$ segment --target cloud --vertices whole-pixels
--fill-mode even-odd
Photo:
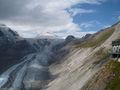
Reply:
[[[92,21],[84,22],[80,24],[80,27],[83,29],[87,29],[97,26],[101,25],[101,23],[99,21],[95,20]]]
[[[120,20],[120,16],[118,16],[118,20]]]
[[[68,10],[71,15],[72,16],[76,16],[77,14],[81,14],[92,13],[96,11],[94,10],[90,10],[78,8],[72,8],[74,9],[70,9]]]
[[[48,31],[53,33],[55,32],[59,32],[64,30],[65,32],[69,33],[73,32],[78,33],[78,30],[80,30],[80,26],[77,24],[73,22],[73,18],[69,12],[65,9],[71,9],[71,11],[73,14],[73,16],[79,13],[79,14],[86,13],[91,13],[95,11],[91,10],[86,10],[81,8],[77,9],[78,8],[72,9],[72,6],[79,4],[101,4],[101,3],[106,0],[0,0],[0,19],[1,23],[4,23],[8,25],[12,28],[13,28],[17,31],[22,35],[25,34],[25,37],[28,33],[31,36],[35,36],[35,34],[43,34]]]

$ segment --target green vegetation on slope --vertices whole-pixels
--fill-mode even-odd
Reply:
[[[105,51],[105,48],[103,47],[101,48],[96,52],[94,56],[100,59],[98,59],[98,60],[93,63],[95,64],[99,64],[102,60],[103,62],[103,60],[107,62],[108,61],[108,57],[109,57],[108,51]]]
[[[99,49],[95,54],[95,56],[96,56],[101,59],[109,58],[108,57],[108,53],[109,52],[105,51],[105,47],[103,47]]]
[[[86,40],[86,41],[79,44],[77,44],[77,47],[87,48],[91,47],[95,47],[99,46],[103,43],[112,35],[115,30],[114,28],[110,28],[110,29],[105,30],[99,33],[99,34],[92,38],[88,40]]]
[[[106,88],[106,90],[120,90],[120,62],[111,60],[108,64],[107,64],[112,72],[112,76],[111,74],[112,78],[108,84]]]

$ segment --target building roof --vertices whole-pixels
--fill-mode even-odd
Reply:
[[[118,40],[112,41],[112,46],[115,46],[120,45],[120,39],[116,39]]]

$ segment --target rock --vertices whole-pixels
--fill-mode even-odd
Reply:
[[[11,29],[5,25],[4,24],[0,24],[0,60],[1,58],[0,63],[0,68],[3,68],[1,69],[0,69],[0,73],[7,69],[11,66],[15,64],[20,62],[22,57],[30,53],[31,53],[35,52],[34,48],[23,38],[19,36],[19,34]]]
[[[89,38],[92,34],[87,34],[82,38],[85,39]]]
[[[67,36],[67,38],[65,40],[66,42],[70,42],[76,39],[75,38],[75,37],[71,35]]]

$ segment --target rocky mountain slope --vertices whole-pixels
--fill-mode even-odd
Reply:
[[[19,36],[17,32],[14,31],[5,25],[3,24],[1,24],[0,27],[0,59],[1,57],[0,64],[0,68],[3,68],[1,69],[0,69],[0,73],[1,73],[5,70],[6,70],[15,64],[19,63],[20,62],[21,62],[23,57],[29,54],[43,51],[44,46],[47,44],[49,44],[47,45],[51,44],[51,40],[48,40],[44,38],[45,39],[41,38],[43,39],[39,38],[23,38]],[[52,40],[55,42],[56,42],[56,40]],[[61,42],[62,42],[62,40],[58,40]]]
[[[24,57],[23,56],[28,54],[29,53],[34,52],[33,48],[29,45],[30,44],[26,42],[26,40],[21,37],[17,34],[18,33],[12,30],[6,26],[4,25],[0,25],[0,68],[3,68],[1,69],[0,69],[0,73],[7,69],[16,63],[20,62],[20,58]]]
[[[0,61],[1,62],[6,65],[8,66],[6,67],[3,65],[2,67],[6,69],[0,70],[3,72],[0,76],[0,87],[1,89],[10,90],[103,90],[111,88],[110,90],[117,90],[119,89],[114,89],[113,85],[118,85],[119,79],[114,77],[114,75],[119,76],[119,74],[116,70],[120,70],[118,66],[119,66],[119,62],[114,61],[109,58],[109,54],[108,53],[111,48],[111,42],[116,39],[120,38],[120,23],[118,23],[108,28],[102,30],[92,35],[89,34],[84,37],[80,39],[76,39],[72,36],[68,36],[65,40],[58,39],[45,39],[41,38],[28,39],[20,37],[16,32],[12,31],[16,34],[14,36],[5,25],[0,26],[0,38],[1,42],[0,51],[4,47],[4,51],[5,52],[1,51],[0,52],[1,57],[3,57]],[[2,42],[4,40],[5,38],[5,42]],[[4,33],[4,31],[6,32],[8,33]],[[9,43],[9,39],[10,37],[10,41]],[[14,62],[10,61],[14,60]],[[9,55],[10,59],[8,57]],[[9,46],[8,48],[6,47]],[[113,81],[116,80],[115,82]]]
[[[1,36],[0,35],[1,42],[1,46],[0,47],[1,51],[0,56],[1,54],[1,61],[0,59],[2,70],[1,68],[1,72],[3,72],[0,76],[0,87],[1,89],[14,90],[19,90],[28,89],[32,87],[32,83],[36,83],[34,87],[34,89],[37,88],[41,89],[41,86],[37,85],[36,87],[36,84],[40,84],[41,81],[48,80],[50,79],[50,74],[48,70],[48,66],[53,62],[55,61],[57,57],[54,56],[58,54],[57,53],[64,52],[61,55],[66,53],[68,53],[61,50],[58,50],[71,41],[67,42],[65,40],[59,39],[38,38],[24,38],[20,37],[17,33],[11,30],[11,29],[4,25],[3,24],[0,28]],[[1,50],[4,48],[4,51]],[[15,34],[17,35],[14,35]],[[58,52],[59,51],[61,52]],[[6,70],[7,69],[9,70]]]
[[[85,40],[81,42],[81,41],[79,42],[77,41],[72,44],[70,49],[71,49],[69,54],[63,58],[62,57],[62,62],[57,64],[54,64],[49,67],[51,72],[54,76],[57,76],[46,86],[49,87],[45,90],[105,90],[105,89],[110,81],[110,77],[115,74],[110,74],[113,72],[112,69],[107,69],[106,66],[110,64],[109,63],[110,61],[112,62],[109,58],[109,54],[108,52],[111,48],[111,43],[112,41],[120,38],[120,23],[118,23],[110,27],[100,31],[94,34]],[[119,90],[117,89],[107,89],[110,90]],[[119,62],[116,63],[118,63],[117,67],[119,64]],[[119,81],[116,82],[120,82],[120,80],[118,79]],[[119,70],[120,72],[120,69],[118,69]],[[111,66],[107,66],[109,67]]]

